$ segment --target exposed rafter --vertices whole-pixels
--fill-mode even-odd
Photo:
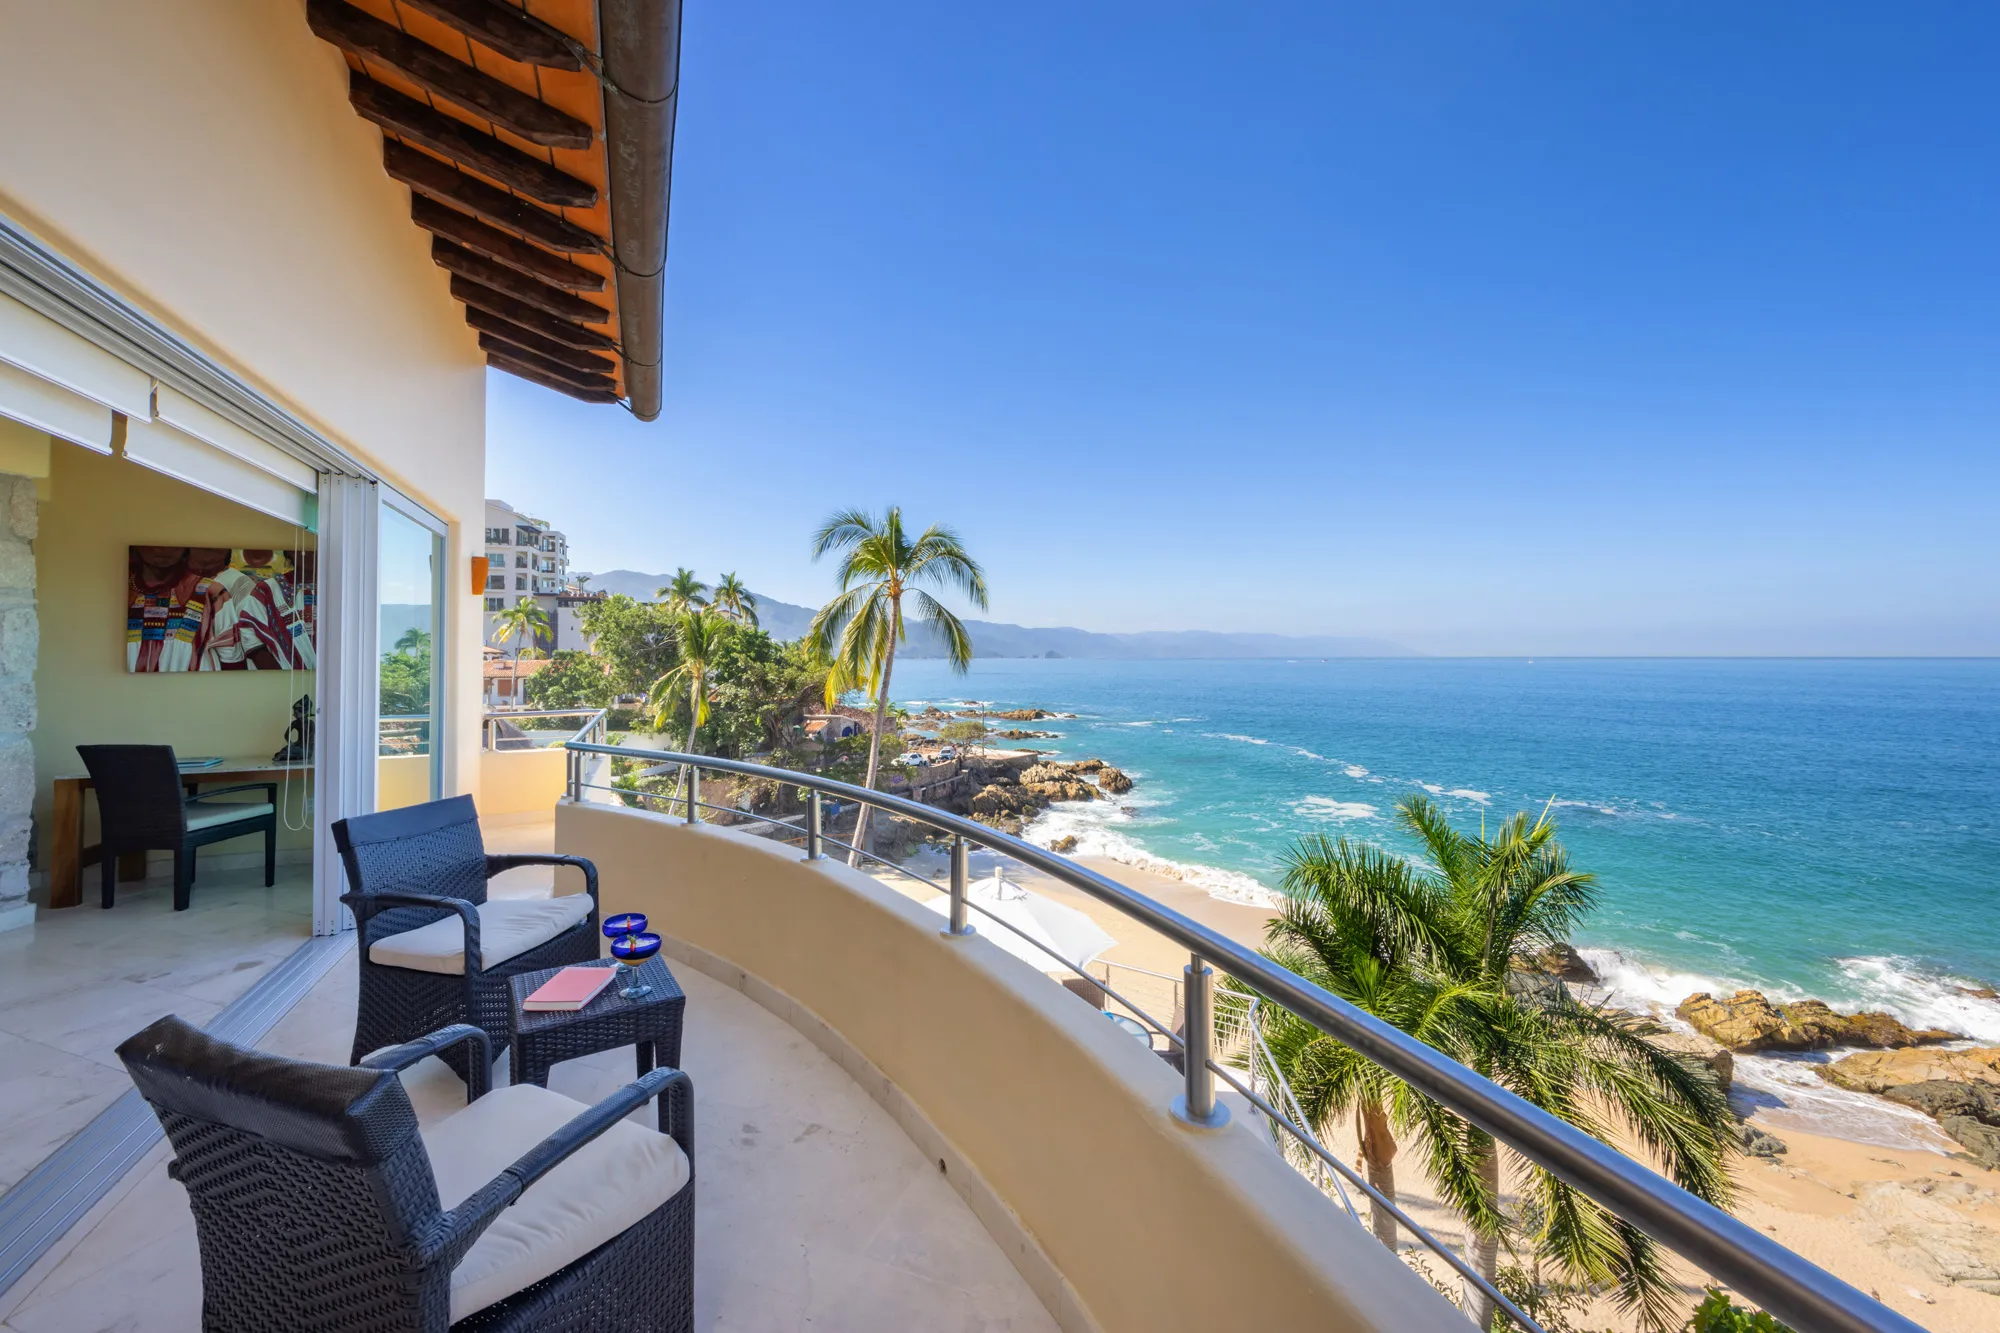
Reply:
[[[351,74],[349,95],[351,104],[364,117],[389,132],[480,173],[532,199],[556,208],[594,208],[600,195],[596,187],[437,110],[357,71]]]
[[[431,257],[440,267],[523,301],[557,317],[586,324],[602,324],[611,320],[611,311],[548,284],[540,282],[440,238],[434,238]]]
[[[482,349],[493,355],[508,357],[558,378],[586,387],[615,389],[615,384],[607,374],[580,370],[553,358],[546,357],[491,334],[480,333],[479,344]]]
[[[609,336],[544,312],[516,298],[456,275],[450,281],[451,295],[465,304],[479,307],[554,341],[585,350],[616,351],[616,343]]]
[[[470,176],[438,158],[395,140],[383,141],[384,167],[392,177],[423,193],[495,225],[516,232],[542,246],[568,253],[593,253],[602,251],[603,239],[528,202]]]
[[[425,90],[532,143],[553,148],[588,149],[596,138],[591,125],[472,67],[341,0],[308,0],[307,18],[315,34],[365,61],[381,62]]]
[[[561,258],[417,192],[412,199],[412,218],[419,227],[525,274],[573,291],[600,292],[607,286],[604,275]]]
[[[618,367],[611,358],[560,343],[515,324],[501,316],[475,306],[467,306],[464,313],[467,324],[484,335],[495,338],[586,374],[610,374]]]
[[[555,31],[514,7],[485,0],[401,0],[405,4],[440,21],[500,54],[525,64],[572,71],[584,68],[572,44]]]
[[[489,353],[487,359],[490,365],[542,386],[590,403],[611,404],[620,401],[615,387],[585,387],[547,374],[511,356]]]

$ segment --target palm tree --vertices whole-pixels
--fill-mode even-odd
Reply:
[[[669,584],[656,590],[656,596],[663,599],[670,611],[684,613],[707,606],[705,595],[708,591],[708,585],[700,581],[691,569],[680,567]]]
[[[925,589],[956,589],[982,610],[988,605],[984,572],[951,529],[933,524],[912,542],[906,532],[899,507],[890,507],[879,520],[865,511],[849,510],[832,515],[814,536],[814,560],[836,551],[844,553],[837,572],[840,592],[815,615],[806,637],[821,660],[831,664],[825,695],[829,708],[848,690],[863,689],[874,699],[875,713],[864,785],[872,790],[876,784],[896,649],[906,639],[905,595],[913,601],[917,623],[929,625],[943,641],[951,667],[961,675],[968,670],[973,652],[969,635],[961,621]],[[870,806],[861,806],[848,865],[858,865],[869,822]]]
[[[704,608],[683,612],[675,623],[677,663],[653,682],[648,694],[655,728],[663,731],[684,690],[690,713],[686,751],[695,754],[698,731],[709,715],[709,698],[707,683],[731,624],[712,610]]]
[[[549,629],[547,616],[531,598],[522,597],[514,606],[496,613],[494,636],[497,643],[514,643],[510,671],[510,690],[517,703],[519,702],[518,663],[522,656],[539,657],[538,639]]]
[[[756,599],[745,587],[733,572],[722,575],[714,589],[711,604],[715,610],[726,616],[754,628],[759,624]]]
[[[1272,925],[1267,954],[1590,1134],[1608,1141],[1620,1129],[1648,1149],[1676,1184],[1721,1207],[1733,1192],[1726,1165],[1736,1145],[1726,1097],[1708,1069],[1653,1044],[1649,1022],[1580,1002],[1561,984],[1509,987],[1509,976],[1570,934],[1597,901],[1593,876],[1572,870],[1552,820],[1517,814],[1490,836],[1459,833],[1430,801],[1416,797],[1397,808],[1402,824],[1421,839],[1426,865],[1407,862],[1370,847],[1319,838],[1302,841],[1288,856],[1283,914]],[[1345,1108],[1358,1108],[1372,1185],[1388,1122],[1424,1134],[1426,1175],[1469,1225],[1472,1268],[1491,1281],[1510,1222],[1500,1209],[1500,1147],[1486,1135],[1289,1014],[1266,1005],[1259,1010],[1272,1051],[1314,1127],[1324,1132]],[[1675,1322],[1674,1292],[1650,1239],[1541,1168],[1517,1158],[1528,1198],[1526,1241],[1582,1284],[1614,1286],[1620,1304],[1657,1329]],[[1467,1292],[1468,1313],[1479,1328],[1491,1328],[1497,1310],[1481,1292]],[[1381,1117],[1369,1126],[1371,1097]]]

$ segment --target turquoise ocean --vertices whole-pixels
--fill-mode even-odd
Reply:
[[[1775,998],[1820,997],[1839,1007],[1870,1007],[2000,1045],[2000,1005],[1963,992],[2000,983],[2000,660],[1389,659],[1161,661],[991,659],[961,678],[936,661],[899,662],[894,697],[903,704],[978,702],[1077,713],[1077,718],[1016,724],[1061,733],[1059,739],[1023,742],[1071,758],[1095,755],[1130,772],[1138,785],[1124,798],[1057,806],[1029,830],[1035,842],[1076,835],[1078,851],[1172,874],[1231,900],[1269,901],[1287,848],[1299,835],[1329,833],[1415,851],[1394,817],[1398,801],[1428,793],[1463,827],[1548,807],[1577,866],[1597,875],[1603,903],[1576,939],[1621,1002],[1668,1010],[1691,991],[1758,987]],[[1796,1060],[1745,1060],[1743,1095],[1775,1101],[1816,1126],[1889,1143],[1925,1137],[1913,1114],[1902,1125],[1876,1101],[1834,1094]]]

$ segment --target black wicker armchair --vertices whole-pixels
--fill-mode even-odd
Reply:
[[[351,890],[341,898],[357,918],[360,991],[352,1059],[457,1022],[471,1023],[488,1034],[493,1052],[505,1048],[509,1035],[509,978],[518,974],[598,958],[598,886],[596,868],[585,858],[541,854],[489,855],[484,852],[473,800],[460,797],[337,821],[331,826]],[[488,900],[487,882],[493,875],[524,865],[571,866],[583,871],[586,893],[566,897]],[[447,1064],[469,1079],[469,1049],[446,1052]]]
[[[684,1333],[692,1330],[693,1150],[691,1082],[679,1070],[657,1069],[592,1107],[526,1084],[482,1095],[482,1079],[468,1084],[468,1107],[421,1131],[396,1070],[459,1045],[485,1046],[484,1032],[462,1024],[372,1056],[360,1070],[286,1059],[223,1043],[172,1016],[127,1039],[117,1052],[171,1141],[170,1174],[186,1187],[196,1223],[202,1267],[204,1333],[358,1333],[581,1329]],[[663,1098],[669,1131],[661,1134],[625,1118],[655,1097]]]
[[[182,775],[171,745],[120,745],[76,746],[97,793],[101,822],[101,906],[107,910],[115,904],[117,859],[121,853],[166,850],[174,855],[174,910],[189,908],[196,867],[196,851],[199,846],[259,833],[264,837],[264,882],[267,887],[275,882],[277,784],[266,782],[215,788],[193,795],[184,795]],[[261,802],[211,802],[211,797],[261,791]]]

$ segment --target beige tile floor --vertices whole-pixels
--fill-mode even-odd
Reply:
[[[204,1023],[311,935],[309,866],[282,866],[274,887],[263,887],[261,869],[202,870],[189,911],[173,912],[171,882],[163,877],[122,886],[112,910],[98,908],[94,876],[84,906],[42,912],[29,928],[0,933],[0,1126],[0,1191],[10,1186],[131,1086],[113,1052],[119,1041],[169,1011]]]
[[[737,992],[683,967],[676,970],[689,997],[683,1063],[695,1079],[697,1114],[696,1327],[709,1333],[779,1330],[1031,1330],[1053,1333],[1055,1325],[1000,1249],[926,1158],[878,1105],[798,1032]],[[162,1144],[11,1291],[0,1296],[0,1333],[174,1333],[199,1327],[199,1261],[184,1191],[167,1177]],[[304,1058],[344,1062],[352,1030],[357,970],[350,958],[339,963],[259,1045]],[[585,1102],[607,1094],[633,1076],[629,1048],[557,1066],[550,1087]],[[462,1087],[437,1061],[428,1061],[407,1076],[421,1119],[430,1121],[462,1104]],[[494,831],[487,839],[494,851],[546,846],[545,827]],[[535,891],[538,871],[518,871],[498,882],[508,892]],[[179,1013],[213,1001],[174,991]],[[187,984],[216,983],[213,973]]]

